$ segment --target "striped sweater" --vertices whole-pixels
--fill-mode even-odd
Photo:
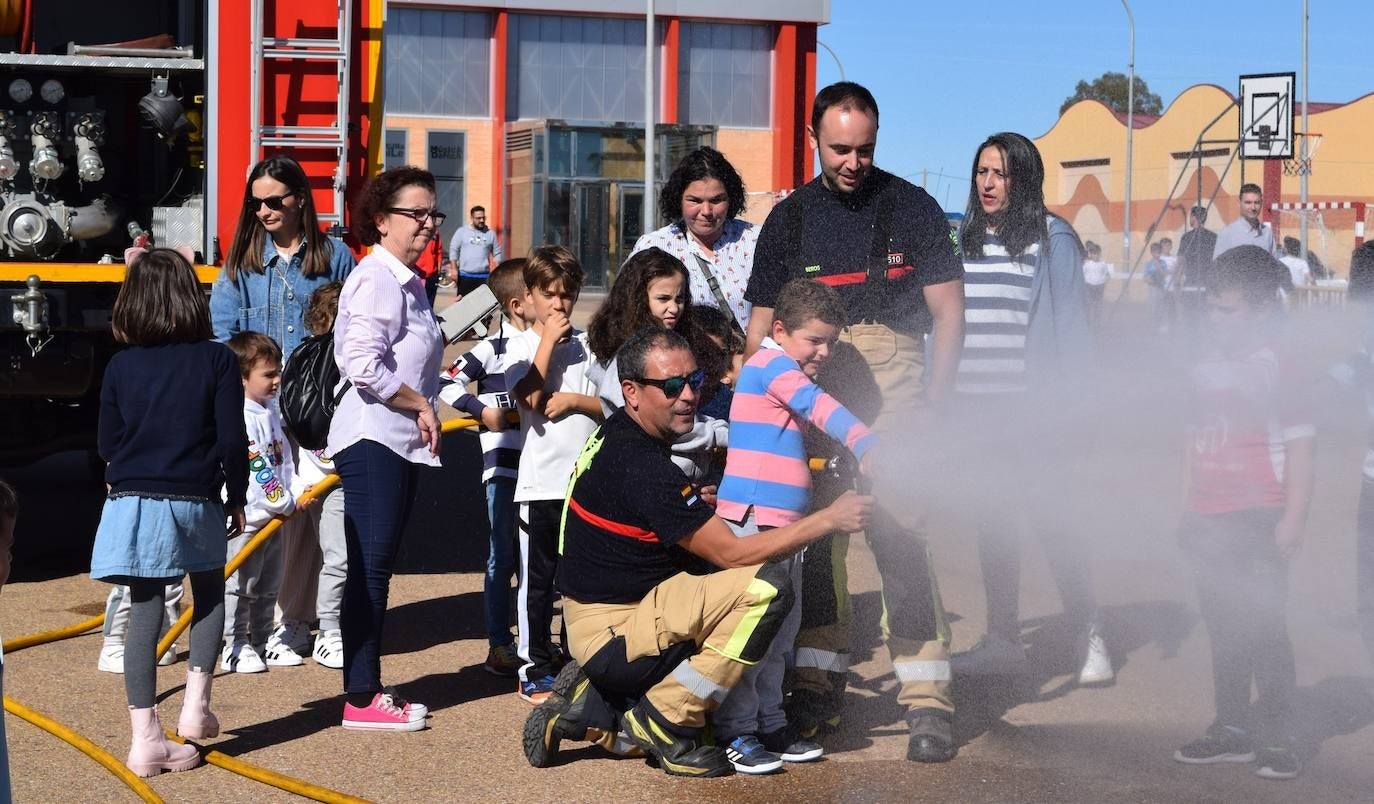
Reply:
[[[439,398],[453,407],[480,421],[483,409],[487,407],[515,410],[516,404],[505,375],[505,360],[508,341],[521,332],[503,320],[499,332],[480,341],[468,352],[455,360],[449,368],[441,372]],[[517,476],[522,442],[521,429],[516,425],[511,425],[506,429],[494,432],[482,426],[479,431],[479,442],[483,452],[483,483],[495,476],[513,478]],[[468,393],[467,386],[475,381],[478,394]]]
[[[809,509],[811,481],[802,431],[808,422],[824,430],[860,459],[874,443],[874,434],[837,401],[819,388],[775,342],[766,338],[761,348],[745,363],[736,381],[730,412],[730,442],[723,479],[719,487],[717,513],[728,520],[743,521],[752,506],[758,526],[770,527],[784,526],[801,518]]]

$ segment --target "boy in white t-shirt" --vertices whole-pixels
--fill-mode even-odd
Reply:
[[[291,449],[273,401],[279,389],[282,353],[279,346],[267,335],[251,331],[238,333],[226,343],[238,358],[244,386],[244,416],[248,440],[250,481],[248,485],[244,531],[227,541],[226,560],[231,562],[253,536],[275,516],[290,516],[297,508],[292,488],[295,471]],[[268,539],[225,581],[225,640],[220,669],[230,672],[255,673],[268,669],[263,657],[269,637],[274,634],[275,607],[281,579],[280,540]]]
[[[536,705],[549,697],[559,661],[552,642],[551,630],[559,532],[564,501],[574,465],[584,443],[602,418],[601,407],[587,373],[592,358],[585,334],[571,327],[570,317],[582,285],[583,271],[573,254],[560,245],[533,249],[524,267],[526,314],[534,321],[531,327],[508,342],[505,374],[518,403],[523,441],[514,500],[519,506],[518,523],[519,565],[517,650],[525,664],[520,668],[518,693],[522,699]]]

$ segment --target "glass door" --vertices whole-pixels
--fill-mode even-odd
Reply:
[[[574,183],[573,188],[573,233],[574,251],[584,271],[586,287],[605,287],[609,256],[609,189],[605,183]]]

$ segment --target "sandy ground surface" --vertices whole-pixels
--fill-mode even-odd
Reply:
[[[514,695],[514,683],[482,672],[481,582],[486,526],[475,436],[456,434],[446,441],[444,470],[425,473],[392,594],[384,661],[385,678],[434,712],[425,731],[401,735],[347,732],[339,728],[341,676],[311,663],[256,675],[219,675],[213,700],[225,733],[207,745],[239,759],[339,791],[378,801],[809,800],[832,801],[1368,801],[1374,799],[1374,671],[1354,631],[1353,518],[1365,429],[1358,407],[1324,396],[1312,398],[1343,426],[1328,428],[1319,441],[1318,493],[1305,550],[1294,564],[1291,630],[1298,653],[1299,691],[1294,720],[1307,765],[1302,778],[1289,784],[1259,780],[1248,766],[1184,767],[1171,761],[1172,750],[1200,734],[1212,714],[1208,646],[1173,530],[1178,509],[1177,440],[1166,433],[1170,392],[1163,369],[1102,404],[1101,421],[1120,425],[1100,449],[1111,460],[1089,492],[1100,501],[1085,522],[1097,536],[1097,590],[1119,678],[1111,688],[1077,689],[1071,681],[1073,636],[1060,623],[1058,598],[1038,543],[1025,549],[1022,619],[1032,662],[1020,679],[957,685],[959,757],[948,765],[924,766],[905,761],[906,730],[895,700],[895,680],[880,638],[878,576],[861,538],[849,555],[856,616],[853,668],[842,730],[826,739],[826,759],[772,776],[692,781],[669,778],[642,760],[618,759],[574,744],[555,768],[532,770],[522,757],[518,736],[529,707]],[[81,454],[66,453],[12,474],[26,498],[16,577],[0,597],[0,622],[7,637],[64,626],[100,612],[108,587],[83,575],[102,496]],[[129,740],[121,677],[96,671],[99,633],[16,652],[5,659],[4,693],[80,732],[122,759]],[[16,802],[135,800],[114,777],[75,750],[13,716],[5,717]],[[958,650],[981,635],[984,607],[974,541],[958,512],[936,511],[930,541]],[[152,786],[169,801],[285,801],[296,797],[213,767],[153,779]],[[158,671],[162,717],[175,721],[186,664],[183,639],[181,662]],[[1309,352],[1316,367],[1344,351],[1344,332],[1325,328]],[[1139,374],[1138,359],[1118,351],[1109,362],[1118,374]]]

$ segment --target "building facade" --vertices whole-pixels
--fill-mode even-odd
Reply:
[[[441,234],[445,239],[467,219],[470,206],[483,205],[508,254],[523,254],[534,244],[565,244],[579,256],[592,286],[605,285],[643,231],[646,37],[645,0],[509,0],[494,2],[388,0],[384,34],[384,164],[414,164],[429,169],[438,179],[440,205],[450,216]],[[758,0],[745,4],[719,0],[656,0],[654,40],[655,193],[682,155],[701,144],[718,147],[740,172],[750,196],[746,218],[761,222],[777,192],[797,187],[812,177],[813,157],[805,135],[805,113],[815,90],[816,31],[829,17],[828,0]]]
[[[1243,182],[1255,183],[1265,188],[1266,216],[1281,236],[1299,236],[1301,217],[1297,212],[1271,209],[1269,205],[1292,206],[1300,201],[1300,177],[1293,170],[1297,165],[1265,160],[1242,160],[1236,157],[1240,121],[1232,92],[1214,85],[1196,85],[1182,92],[1159,117],[1136,116],[1134,129],[1131,209],[1132,261],[1142,265],[1148,258],[1148,240],[1169,236],[1176,244],[1187,227],[1188,210],[1200,201],[1212,207],[1207,226],[1215,231],[1239,216],[1238,191]],[[1047,205],[1074,225],[1082,238],[1100,243],[1106,260],[1121,265],[1125,211],[1125,119],[1097,101],[1080,101],[1066,110],[1050,130],[1035,140],[1045,160]],[[1364,236],[1365,205],[1374,201],[1374,166],[1368,133],[1374,126],[1374,93],[1347,103],[1310,103],[1308,131],[1322,135],[1312,160],[1308,194],[1309,203],[1324,207],[1309,212],[1309,249],[1344,277],[1353,248]],[[1294,131],[1302,130],[1300,115],[1294,120]]]

